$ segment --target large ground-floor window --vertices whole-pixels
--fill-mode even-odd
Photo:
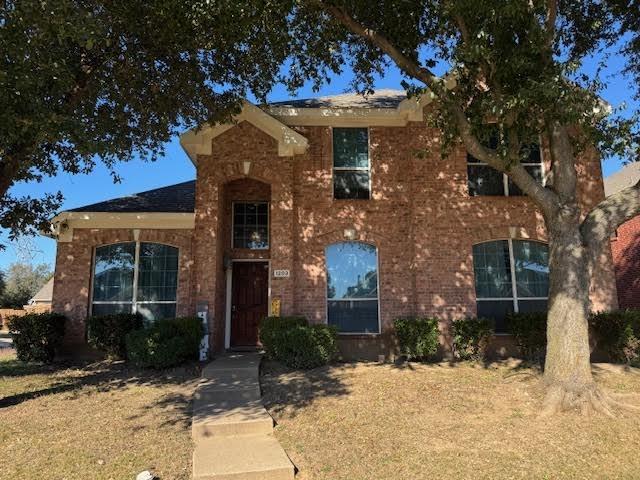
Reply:
[[[327,274],[327,301],[328,323],[336,326],[341,333],[379,333],[378,292],[378,264],[376,247],[367,243],[357,242],[342,242],[328,246],[325,250]]]
[[[93,276],[92,315],[102,315],[116,313],[140,313],[145,319],[150,321],[165,318],[173,318],[176,314],[177,284],[178,278],[178,248],[158,243],[140,242],[127,242],[96,247]]]
[[[548,246],[540,242],[508,239],[482,243],[473,246],[473,257],[478,317],[494,319],[496,333],[506,333],[505,316],[511,312],[525,312],[546,311],[549,281],[548,256]]]

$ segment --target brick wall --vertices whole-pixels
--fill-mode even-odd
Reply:
[[[85,319],[88,314],[91,291],[91,278],[94,248],[98,246],[114,243],[135,241],[135,231],[128,229],[74,229],[72,242],[58,242],[52,307],[54,311],[64,313],[68,320],[65,336],[65,344],[83,343],[85,337]],[[167,244],[180,248],[177,301],[177,315],[188,315],[194,312],[192,302],[191,287],[193,263],[192,250],[192,232],[188,230],[140,230],[138,239],[142,242],[154,242]]]
[[[615,268],[618,298],[620,308],[640,308],[640,216],[638,216],[618,227],[616,238],[612,239],[611,246]]]
[[[371,243],[378,248],[381,321],[384,333],[379,336],[352,336],[340,338],[345,351],[370,352],[392,348],[388,333],[394,318],[403,315],[437,315],[442,318],[443,346],[448,349],[447,327],[452,319],[476,313],[471,245],[483,241],[508,238],[547,240],[542,216],[527,197],[472,197],[468,196],[466,154],[461,146],[442,159],[438,131],[418,122],[405,127],[374,127],[370,129],[372,192],[371,200],[334,200],[332,193],[332,140],[330,127],[307,127],[295,128],[310,141],[306,154],[280,158],[275,140],[246,121],[213,139],[213,155],[199,157],[197,168],[195,226],[193,232],[142,232],[141,235],[174,235],[181,246],[181,257],[190,263],[189,274],[180,273],[181,311],[195,312],[196,303],[208,304],[215,349],[224,348],[226,285],[224,258],[270,258],[271,268],[291,270],[290,278],[270,278],[271,297],[282,300],[282,314],[303,314],[315,323],[326,323],[326,281],[324,251],[329,244],[344,240],[345,229],[355,230],[356,239]],[[131,231],[75,231],[73,242],[59,244],[53,308],[67,312],[74,320],[78,337],[84,333],[81,319],[87,312],[92,246],[130,238]],[[231,250],[231,202],[238,200],[270,200],[270,250],[259,252]],[[604,197],[599,160],[593,151],[579,160],[580,197],[585,209]],[[592,291],[594,309],[615,307],[616,298],[610,257],[603,257]]]

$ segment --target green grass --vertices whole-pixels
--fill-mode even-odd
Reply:
[[[150,469],[164,479],[190,479],[192,446],[190,433],[191,399],[200,370],[194,366],[158,372],[131,369],[122,363],[104,362],[85,365],[66,365],[48,366],[18,362],[12,354],[0,353],[0,478],[17,479],[45,478],[73,480],[133,479],[142,470]]]

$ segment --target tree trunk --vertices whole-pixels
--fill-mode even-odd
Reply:
[[[579,211],[576,205],[560,209],[560,212],[547,222],[550,254],[549,262],[550,270],[550,280],[547,337],[547,351],[545,365],[544,380],[551,396],[560,398],[547,398],[559,404],[551,408],[571,407],[570,403],[577,401],[596,387],[591,373],[588,329],[589,297],[589,280],[587,254],[579,229]]]

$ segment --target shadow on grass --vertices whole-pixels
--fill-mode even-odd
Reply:
[[[262,391],[262,399],[266,408],[277,415],[286,411],[294,416],[297,411],[313,403],[315,399],[322,397],[336,397],[349,395],[350,390],[333,366],[329,365],[305,371],[289,369],[277,362],[264,359],[261,364],[260,384]],[[345,367],[353,367],[357,364],[341,363],[339,370],[344,371]]]
[[[0,409],[11,407],[36,398],[68,392],[79,392],[88,387],[94,387],[100,392],[104,392],[136,386],[164,387],[170,385],[183,386],[200,378],[201,366],[195,363],[166,370],[148,370],[133,368],[123,362],[105,361],[90,363],[60,363],[49,365],[34,363],[23,363],[17,359],[0,359],[0,376],[12,378],[34,376],[34,383],[48,383],[45,387],[13,394],[0,398]],[[157,407],[171,409],[176,413],[166,422],[176,424],[190,421],[191,413],[191,395],[175,393],[166,395],[146,407],[150,410]],[[35,376],[46,376],[43,380]]]

